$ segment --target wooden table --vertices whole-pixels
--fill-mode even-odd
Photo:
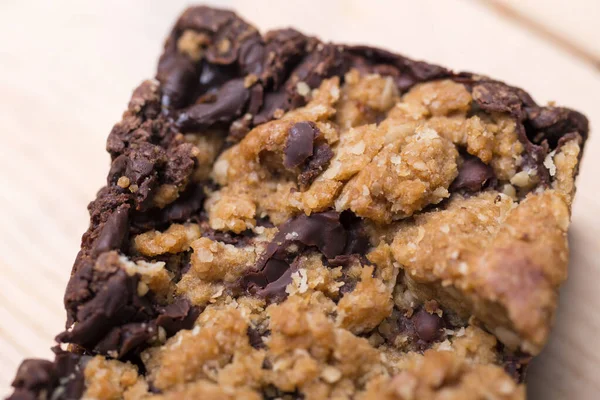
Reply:
[[[4,0],[0,2],[0,136],[0,272],[0,395],[6,394],[17,365],[25,357],[36,356],[49,357],[53,336],[62,329],[64,318],[61,296],[88,220],[86,206],[103,182],[109,162],[103,143],[113,123],[118,121],[132,90],[143,78],[152,77],[165,33],[184,6],[185,1],[105,0],[101,2]],[[600,124],[600,53],[600,1],[518,0],[334,1],[238,1],[232,0],[213,3],[234,8],[262,29],[292,25],[334,41],[374,44],[459,70],[466,69],[484,73],[528,89],[540,103],[553,100],[585,112],[594,124]],[[572,254],[569,282],[563,287],[559,313],[550,344],[534,364],[529,377],[531,397],[542,399],[593,399],[600,390],[600,244],[600,181],[596,175],[600,167],[600,139],[593,135],[588,144],[578,185],[570,239]]]

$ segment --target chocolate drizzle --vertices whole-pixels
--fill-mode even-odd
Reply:
[[[470,156],[465,156],[465,160],[460,167],[458,175],[452,183],[450,189],[452,191],[458,191],[463,190],[468,192],[475,193],[489,186],[494,186],[496,182],[496,177],[493,168],[489,165],[484,164],[481,160],[476,157]]]

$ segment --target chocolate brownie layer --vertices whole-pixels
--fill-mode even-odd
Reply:
[[[123,118],[111,131],[106,148],[113,158],[106,184],[89,207],[91,218],[65,294],[66,330],[58,334],[55,361],[25,360],[16,375],[12,399],[270,398],[403,399],[523,398],[525,366],[546,342],[557,301],[558,287],[566,277],[568,254],[566,237],[577,170],[588,131],[587,119],[575,111],[553,106],[539,107],[525,91],[472,73],[459,73],[374,48],[325,43],[289,28],[263,34],[231,12],[194,6],[183,13],[167,39],[155,80],[143,82],[135,91]]]

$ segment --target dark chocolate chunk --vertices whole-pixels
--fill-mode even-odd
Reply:
[[[387,342],[393,345],[397,336],[400,335],[407,338],[407,342],[414,350],[423,351],[431,347],[434,342],[442,341],[445,337],[444,329],[448,324],[436,314],[430,314],[422,308],[414,310],[411,316],[407,318],[408,312],[394,308],[391,315],[386,319],[388,328],[380,332]]]
[[[287,294],[285,290],[288,284],[292,282],[291,275],[297,270],[292,266],[288,266],[286,263],[285,267],[286,267],[280,277],[273,281],[269,281],[264,287],[256,292],[257,295],[265,298],[272,301],[280,301],[286,298]],[[270,260],[268,264],[272,264],[274,262],[280,264],[279,270],[283,266],[281,265],[282,261],[276,260]]]
[[[205,229],[202,225],[202,237],[206,237],[213,241],[217,241],[233,245],[237,247],[243,247],[248,245],[251,241],[255,234],[252,230],[246,230],[239,234],[236,234],[232,232],[225,232],[217,230],[213,230],[208,225]]]
[[[267,260],[273,257],[285,257],[285,253],[290,245],[294,243],[300,243],[307,246],[315,246],[328,258],[333,258],[343,252],[346,244],[346,233],[342,225],[339,220],[339,214],[332,211],[314,213],[309,216],[302,214],[288,221],[281,226],[273,241],[267,246],[267,250],[259,264],[261,267],[265,264]]]
[[[357,285],[358,281],[359,280],[355,279],[350,278],[347,274],[342,276],[341,280],[344,284],[339,289],[339,294],[343,296],[344,295],[353,291]]]
[[[138,277],[129,275],[119,267],[117,254],[108,252],[101,255],[97,263],[103,269],[99,272],[95,266],[91,266],[89,286],[87,298],[81,299],[74,293],[66,292],[65,302],[72,313],[76,322],[71,329],[63,332],[57,336],[57,341],[65,343],[74,343],[86,348],[93,349],[113,328],[129,322],[149,320],[153,314],[151,306],[148,301],[137,296]]]
[[[343,296],[347,293],[352,292],[356,286],[359,280],[358,277],[351,276],[348,272],[349,268],[357,263],[361,263],[364,264],[364,258],[359,255],[355,254],[342,254],[344,255],[339,255],[334,258],[326,261],[330,267],[335,267],[342,266],[342,277],[338,280],[344,283],[339,289],[339,294]]]
[[[266,400],[302,400],[306,397],[297,390],[293,392],[286,392],[281,390],[276,386],[272,385],[268,385],[263,388],[262,399]],[[263,368],[267,369],[271,369],[272,367],[271,363],[266,359],[264,365],[263,363]]]
[[[243,77],[225,83],[216,94],[216,101],[209,103],[202,103],[194,105],[188,108],[181,113],[178,119],[178,124],[183,130],[198,129],[205,129],[217,123],[230,123],[242,114],[250,96],[250,91],[245,86]]]
[[[502,363],[507,374],[511,376],[517,383],[522,383],[525,381],[527,368],[533,356],[521,353],[514,354],[510,354],[502,354]]]
[[[471,87],[473,99],[476,106],[487,112],[491,112],[508,113],[515,119],[518,138],[523,144],[525,148],[524,160],[521,166],[536,169],[542,185],[547,185],[550,180],[549,172],[543,163],[549,151],[547,141],[543,141],[539,146],[531,142],[528,136],[524,124],[527,117],[523,107],[528,107],[535,106],[535,103],[528,94],[521,89],[509,86],[501,82],[488,80],[480,81],[468,81],[468,78],[464,83]],[[464,74],[460,78],[461,80],[468,75]]]
[[[165,329],[168,337],[172,336],[180,330],[185,329],[191,329],[201,310],[196,307],[191,305],[190,301],[184,298],[179,298],[172,303],[166,306],[158,308],[158,314],[155,324]]]
[[[405,336],[409,339],[411,344],[415,344],[419,341],[413,322],[406,316],[406,312],[394,308],[391,315],[386,319],[387,325],[389,329],[381,330],[379,331],[389,344],[393,344],[397,336],[401,334]]]
[[[587,119],[579,112],[559,107],[539,107],[526,107],[525,111],[527,115],[526,128],[528,128],[530,140],[535,143],[540,143],[544,140],[547,140],[551,148],[555,148],[562,137],[570,133],[577,133],[582,136],[584,142],[589,128]]]
[[[291,275],[296,269],[292,261],[303,251],[304,247],[315,247],[328,258],[333,258],[342,253],[346,244],[346,233],[339,219],[339,214],[334,212],[323,212],[307,216],[303,214],[289,220],[280,226],[277,234],[258,261],[254,271],[249,272],[242,280],[242,286],[252,292],[264,297],[278,300],[286,297],[285,288],[291,281]]]
[[[370,246],[370,241],[362,219],[350,211],[345,210],[340,215],[340,220],[347,234],[347,239],[345,248],[343,253],[349,255],[356,254],[360,256],[365,256]],[[363,264],[368,263],[368,260],[362,259]]]
[[[311,88],[318,88],[323,80],[329,77],[343,74],[347,71],[348,67],[345,61],[343,50],[340,46],[322,43],[318,45],[295,67],[286,83],[286,87],[292,99],[291,104],[293,108],[304,105],[305,101],[296,91],[296,85],[300,82],[304,82]]]
[[[444,320],[436,314],[431,314],[423,309],[421,309],[415,313],[411,318],[418,336],[422,340],[426,342],[432,342],[439,338],[442,334],[442,330],[444,326]]]
[[[112,185],[116,184],[119,178],[124,175],[128,165],[129,161],[128,157],[124,154],[121,154],[112,161],[111,165],[107,179],[107,184]]]
[[[278,92],[270,93],[265,93],[263,101],[262,109],[255,115],[252,121],[254,125],[258,125],[269,121],[273,119],[275,114],[277,110],[285,111],[289,110],[289,99],[287,94],[283,90]]]
[[[260,329],[252,327],[253,326],[248,326],[247,331],[247,335],[251,346],[256,349],[262,349],[266,347],[262,337],[270,334],[269,330]]]
[[[157,79],[161,82],[162,92],[162,104],[166,107],[173,107],[178,108],[188,104],[194,92],[188,89],[194,87],[198,78],[198,73],[197,68],[193,61],[184,55],[174,50],[167,55],[163,56],[158,64]],[[177,44],[173,43],[174,47]]]
[[[514,113],[519,111],[522,106],[522,101],[518,94],[513,88],[498,82],[483,82],[475,85],[472,89],[472,95],[474,100],[481,109],[492,112]]]
[[[53,362],[37,359],[27,359],[22,362],[12,383],[15,391],[7,400],[33,400],[41,398],[46,398],[60,400],[65,400],[78,399],[83,393],[84,389],[83,366],[81,365],[82,359],[80,355],[64,351],[57,347],[53,348],[55,354],[55,359]]]
[[[65,297],[65,303],[69,316],[69,323],[66,330],[57,336],[57,341],[65,343],[73,343],[97,353],[110,355],[122,358],[131,352],[136,353],[146,347],[149,339],[156,337],[159,327],[164,328],[169,337],[181,329],[189,329],[198,315],[199,310],[191,305],[187,300],[179,299],[169,305],[161,305],[152,300],[151,293],[141,298],[137,291],[139,279],[138,275],[129,276],[121,267],[118,255],[114,251],[101,254],[95,263],[89,262],[81,266],[69,283]]]
[[[196,97],[209,91],[214,87],[223,83],[222,79],[207,79],[207,73],[202,67],[206,65],[217,65],[212,70],[217,72],[210,77],[221,75],[232,77],[240,77],[244,74],[260,72],[261,63],[263,55],[262,41],[257,31],[231,11],[212,9],[200,6],[188,8],[182,15],[177,22],[165,44],[164,52],[159,61],[157,77],[163,87],[162,104],[168,108],[181,108],[188,105]],[[177,44],[180,37],[186,30],[192,30],[206,35],[208,39],[205,51],[205,59],[197,63],[178,51]],[[220,74],[224,70],[228,70],[227,74]],[[232,73],[229,69],[235,71],[239,69],[239,72]]]
[[[330,267],[342,267],[342,277],[337,281],[343,282],[343,286],[340,287],[339,294],[342,295],[353,291],[357,284],[360,278],[355,276],[351,276],[348,272],[349,268],[355,265],[369,265],[370,263],[362,253],[360,254],[345,254],[339,255],[332,259],[326,260],[326,264]]]
[[[326,143],[318,143],[314,145],[313,156],[309,158],[307,162],[301,167],[302,171],[298,177],[298,183],[303,190],[309,187],[310,185],[327,167],[334,154],[330,146]]]
[[[285,292],[285,287],[291,280],[291,271],[288,278],[285,274],[292,268],[285,260],[272,259],[267,261],[265,265],[261,270],[254,272],[249,272],[244,278],[244,286],[250,289],[254,292],[262,292],[258,295],[267,296],[277,294],[277,291],[283,289]],[[290,280],[281,289],[281,285],[288,279]],[[267,286],[270,289],[266,290]],[[264,289],[267,291],[262,291]]]
[[[492,167],[483,163],[481,160],[476,157],[467,157],[461,166],[460,166],[458,175],[452,183],[450,189],[452,191],[465,190],[474,193],[481,190],[489,184],[493,184],[496,178]]]
[[[264,60],[263,72],[260,77],[266,87],[276,90],[283,86],[289,74],[291,68],[299,63],[306,52],[307,48],[311,48],[318,42],[315,38],[310,38],[293,29],[281,29],[268,32],[265,34],[266,50],[267,57]]]
[[[131,233],[137,234],[154,229],[166,229],[172,223],[178,223],[190,220],[198,219],[206,196],[203,183],[194,183],[189,185],[179,196],[176,200],[162,209],[154,208],[144,212],[134,212],[132,216],[131,227]]]
[[[160,221],[168,223],[177,222],[184,222],[200,211],[206,197],[203,184],[193,184],[182,193],[177,200],[165,207],[160,213]]]
[[[112,213],[108,218],[102,227],[99,235],[95,243],[94,252],[97,255],[107,251],[120,249],[123,245],[128,234],[129,224],[129,205],[124,205]]]
[[[284,166],[287,168],[295,168],[301,165],[305,160],[313,155],[313,146],[315,138],[318,134],[318,129],[314,123],[307,121],[303,121],[294,124],[288,131],[288,136],[284,152],[285,156],[284,161]]]
[[[45,389],[55,381],[54,370],[55,367],[53,362],[47,360],[37,359],[27,359],[22,362],[12,383],[12,386],[19,388],[26,388],[39,391]]]
[[[316,213],[309,216],[302,214],[289,220],[280,226],[278,232],[258,261],[254,270],[248,273],[242,278],[241,285],[252,293],[262,296],[272,301],[278,301],[286,298],[285,288],[291,281],[291,274],[297,270],[298,257],[307,248],[316,248],[328,259],[327,263],[332,266],[342,265],[355,259],[359,259],[359,255],[344,255],[344,252],[366,251],[368,247],[368,240],[363,239],[364,234],[360,220],[352,214],[345,213],[342,222],[339,214],[332,211],[327,212]]]

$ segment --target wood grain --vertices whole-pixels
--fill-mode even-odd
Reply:
[[[582,1],[572,2],[561,0],[477,0],[491,7],[496,11],[522,25],[533,33],[542,37],[576,57],[580,58],[594,65],[600,70],[600,30],[596,24],[600,15],[600,1]]]
[[[0,4],[0,123],[0,220],[0,272],[0,396],[8,393],[10,380],[23,357],[49,357],[53,336],[63,328],[62,293],[88,219],[86,205],[104,181],[109,162],[103,144],[113,123],[118,121],[133,88],[143,79],[152,76],[165,34],[186,2],[150,0],[84,2],[72,0],[32,1],[3,0]],[[480,3],[465,0],[385,1],[226,1],[211,2],[233,8],[262,29],[291,25],[334,41],[374,44],[460,70],[466,69],[484,73],[526,88],[541,103],[551,100],[584,111],[595,125],[600,123],[600,76],[593,66]],[[532,399],[594,398],[600,389],[600,291],[600,265],[597,261],[600,235],[600,182],[595,175],[600,167],[600,141],[591,136],[579,179],[570,238],[572,257],[569,282],[563,288],[558,318],[550,345],[535,362],[529,377]],[[599,30],[574,30],[577,41],[585,42]],[[568,2],[583,7],[596,7],[596,0]],[[547,26],[555,26],[553,13],[545,13]]]

